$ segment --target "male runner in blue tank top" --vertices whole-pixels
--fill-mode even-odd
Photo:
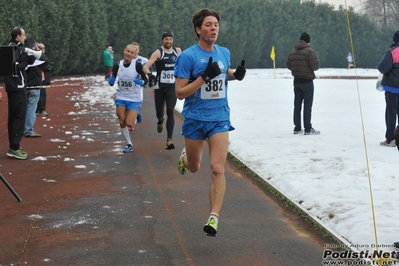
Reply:
[[[234,130],[230,122],[230,112],[227,95],[228,80],[242,80],[246,75],[245,60],[242,60],[241,65],[237,66],[236,70],[230,69],[230,51],[226,48],[215,44],[218,36],[220,16],[217,11],[205,8],[194,14],[192,20],[195,32],[199,40],[198,44],[194,45],[183,51],[177,59],[175,67],[176,85],[176,92],[177,98],[185,100],[182,112],[184,119],[182,130],[182,134],[185,138],[185,144],[178,162],[178,170],[182,175],[188,170],[193,173],[199,170],[203,151],[204,143],[208,140],[211,173],[212,179],[210,190],[210,216],[204,226],[204,230],[208,236],[215,236],[217,232],[218,220],[223,202],[226,187],[225,172],[225,165],[228,149],[229,131]]]
[[[174,37],[172,32],[169,30],[165,30],[162,34],[162,43],[161,47],[154,51],[146,64],[143,68],[144,73],[148,74],[149,83],[150,87],[154,87],[154,99],[156,112],[156,116],[158,120],[157,125],[157,130],[160,134],[163,130],[165,103],[166,105],[166,116],[167,114],[166,128],[167,134],[166,149],[170,150],[175,148],[173,141],[173,131],[175,122],[174,117],[174,110],[177,100],[175,90],[175,85],[174,68],[177,56],[181,53],[181,49],[178,47],[173,47],[173,41]],[[155,63],[157,73],[156,78],[150,71],[150,67]],[[158,83],[158,87],[155,87],[156,83]]]

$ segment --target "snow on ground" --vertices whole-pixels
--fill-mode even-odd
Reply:
[[[384,114],[385,110],[384,93],[376,90],[375,85],[378,74],[377,69],[349,69],[321,69],[316,72],[318,78],[314,81],[315,91],[312,118],[313,127],[321,131],[321,135],[307,136],[293,134],[293,79],[288,69],[249,69],[244,80],[229,82],[229,100],[231,111],[231,121],[237,130],[231,132],[229,151],[251,169],[338,237],[358,250],[374,250],[376,243],[388,251],[393,250],[392,243],[399,240],[399,229],[396,225],[396,204],[399,200],[398,182],[399,176],[397,163],[399,154],[397,148],[383,147],[378,144],[384,140],[385,128]],[[79,107],[87,111],[96,103],[113,109],[112,91],[101,76],[86,77],[90,84],[84,94],[71,96],[72,100],[85,99],[85,104],[80,103]],[[181,110],[184,101],[178,101],[176,109]],[[70,115],[84,115],[83,111]],[[322,78],[333,76],[340,79]],[[358,77],[352,80],[344,77]]]

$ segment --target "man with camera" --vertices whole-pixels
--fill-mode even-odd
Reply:
[[[11,32],[11,39],[8,45],[15,48],[15,75],[5,77],[5,88],[8,98],[8,125],[9,147],[7,154],[8,157],[24,160],[28,158],[27,152],[21,151],[20,148],[20,144],[24,131],[27,108],[26,81],[26,74],[25,70],[27,66],[33,64],[36,58],[40,58],[42,52],[35,51],[22,47],[26,39],[25,30],[20,27],[14,27]]]

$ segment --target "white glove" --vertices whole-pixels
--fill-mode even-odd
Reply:
[[[26,47],[24,51],[30,56],[34,56],[36,59],[40,59],[41,55],[42,55],[42,51],[36,51],[32,49],[27,48]]]

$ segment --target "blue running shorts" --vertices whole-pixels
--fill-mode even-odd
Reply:
[[[229,120],[221,121],[203,121],[187,118],[185,118],[182,127],[182,132],[181,134],[190,139],[195,140],[205,140],[215,134],[218,133],[231,131],[235,129],[231,124]]]
[[[121,100],[116,99],[115,101],[115,105],[118,106],[122,106],[126,107],[127,110],[136,110],[140,112],[141,110],[141,108],[142,102],[133,102],[129,101]]]

